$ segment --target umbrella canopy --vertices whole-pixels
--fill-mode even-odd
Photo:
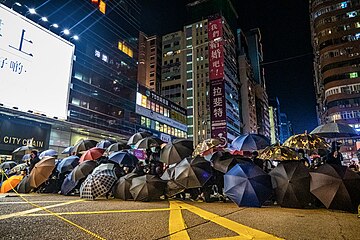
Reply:
[[[17,163],[13,161],[6,161],[0,164],[0,169],[4,170],[9,169],[11,169],[17,165]]]
[[[94,169],[92,173],[90,174],[94,175],[99,174],[104,171],[113,171],[115,166],[114,164],[110,163],[104,163],[102,164],[101,164],[95,168]]]
[[[73,170],[79,163],[79,157],[75,156],[70,156],[61,160],[57,165],[57,171],[60,173],[68,172]]]
[[[221,143],[222,142],[218,139],[210,138],[212,139],[207,139],[197,145],[194,150],[192,156],[195,157],[199,155],[201,156],[202,155],[206,152],[213,148],[214,148],[220,145]]]
[[[193,159],[191,158],[185,158],[175,166],[174,171],[174,181],[179,184],[185,188],[194,188],[201,187],[210,179],[212,175],[212,171],[210,163],[203,158],[199,156]]]
[[[249,162],[243,162],[236,165],[231,169],[224,175],[224,194],[228,197],[239,206],[260,207],[266,200],[270,198],[272,191],[271,179],[269,175],[264,172],[264,171],[254,164]]]
[[[311,134],[315,134],[322,137],[328,138],[332,138],[351,137],[358,136],[358,134],[355,129],[350,126],[346,124],[334,123],[326,123],[315,128],[311,133]]]
[[[130,188],[132,184],[132,179],[138,176],[136,173],[130,173],[126,175],[117,180],[114,185],[113,190],[113,194],[115,198],[118,198],[124,200],[132,199],[132,196],[130,192]]]
[[[314,134],[310,134],[304,133],[302,134],[294,135],[288,138],[283,144],[283,146],[284,146],[296,149],[316,150],[321,149],[329,149],[330,145],[322,138]]]
[[[310,203],[312,199],[310,191],[310,178],[309,169],[302,163],[298,161],[283,161],[275,168],[269,173],[271,177],[272,183],[275,190],[276,198],[277,202],[283,207],[300,208],[306,207]]]
[[[30,154],[25,154],[24,156],[23,154],[22,161],[24,162],[31,159],[31,158]]]
[[[167,181],[172,180],[174,180],[175,172],[175,167],[168,167],[170,168],[166,168],[164,172],[160,178],[163,180]]]
[[[10,173],[15,173],[20,174],[22,170],[23,171],[26,170],[27,166],[28,167],[27,163],[21,163],[23,164],[19,164],[14,167],[10,170]]]
[[[70,146],[66,148],[60,153],[65,154],[70,154],[74,151],[72,151],[74,146]]]
[[[158,200],[165,192],[166,182],[154,175],[142,175],[144,176],[139,176],[132,179],[132,183],[130,188],[130,192],[134,200],[139,201],[145,201]]]
[[[108,158],[109,161],[112,162],[117,163],[117,164],[129,167],[135,167],[139,160],[133,155],[127,152],[123,152],[121,151],[119,152],[115,152],[111,154]]]
[[[88,176],[82,184],[80,188],[80,198],[84,198],[93,200],[97,197],[102,196],[109,192],[111,189],[114,183],[116,182],[117,178],[114,171],[108,169],[94,174],[94,172]]]
[[[246,134],[237,137],[233,140],[231,144],[232,148],[233,148],[240,151],[255,151],[266,148],[270,145],[270,140],[266,137],[262,135],[258,134]]]
[[[136,144],[139,140],[140,140],[147,137],[151,137],[152,135],[152,133],[146,132],[139,132],[137,133],[136,133],[130,137],[127,143],[128,146]]]
[[[92,148],[84,152],[81,156],[79,162],[81,163],[88,160],[96,160],[101,157],[102,157],[103,154],[105,150],[106,149],[95,147]]]
[[[33,150],[36,148],[32,146],[22,146],[17,148],[11,153],[17,153],[22,151]]]
[[[46,156],[44,158],[37,163],[36,163],[29,176],[29,180],[30,184],[31,187],[36,188],[38,187],[48,179],[55,167],[55,158]]]
[[[168,165],[174,164],[179,162],[183,159],[191,156],[193,151],[194,151],[193,146],[193,141],[185,139],[176,139],[172,142],[167,144],[161,149],[160,154],[160,160]]]
[[[165,195],[168,197],[172,197],[184,191],[185,189],[184,187],[172,180],[168,181],[167,180],[165,191]]]
[[[139,140],[134,146],[135,149],[149,149],[153,147],[158,147],[165,142],[163,142],[163,141],[158,138],[154,137],[146,137],[144,138]]]
[[[326,208],[343,210],[352,212],[356,211],[358,206],[360,203],[360,176],[348,168],[344,166],[328,164],[324,164],[315,171],[310,173],[311,177],[310,186],[310,192],[314,195],[324,204]]]
[[[279,144],[274,144],[276,145],[272,145],[266,148],[260,153],[259,158],[265,160],[283,161],[286,160],[300,160],[300,158],[296,151],[295,151],[288,147],[284,146],[280,146]]]
[[[71,172],[71,173],[67,175],[67,176],[64,180],[61,186],[61,194],[66,195],[67,195],[76,187],[78,183],[77,181],[73,181],[73,172]]]
[[[8,178],[8,179],[3,182],[0,189],[0,193],[5,193],[13,189],[20,183],[23,178],[23,176],[21,175],[15,175]]]
[[[103,140],[97,143],[96,146],[96,147],[106,149],[111,145],[115,143],[115,141],[106,139],[104,140]]]
[[[104,155],[107,156],[114,152],[116,152],[127,149],[131,148],[127,145],[127,141],[123,140],[121,140],[117,142],[112,144],[105,150]]]
[[[58,152],[52,149],[47,149],[49,150],[46,150],[40,153],[39,158],[41,159],[45,156],[56,157],[58,154]]]
[[[219,172],[225,173],[227,172],[238,163],[242,160],[251,162],[251,159],[246,158],[242,158],[238,156],[234,155],[230,154],[232,153],[219,151],[214,153],[211,159],[212,167],[216,170],[221,171]]]
[[[72,152],[76,154],[86,151],[94,147],[96,147],[97,141],[93,140],[80,140],[80,141],[76,143],[73,147]]]
[[[25,176],[17,186],[17,192],[20,193],[28,193],[32,190],[32,186],[31,188],[29,180],[29,175],[28,175],[26,176]]]
[[[86,161],[78,165],[73,169],[72,173],[72,180],[75,182],[87,177],[97,166],[97,162],[93,161]]]

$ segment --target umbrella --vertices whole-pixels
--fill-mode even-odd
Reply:
[[[164,172],[160,178],[163,180],[167,181],[175,179],[174,178],[175,171],[175,167],[168,167],[170,168],[166,168]]]
[[[190,157],[194,149],[193,148],[193,141],[185,139],[176,139],[171,143],[166,144],[161,150],[160,153],[160,160],[168,165],[169,165],[180,162],[183,158]]]
[[[17,163],[13,161],[6,161],[0,164],[0,169],[4,169],[3,170],[7,169],[11,169],[17,165]]]
[[[61,160],[57,165],[57,167],[56,167],[58,172],[61,173],[72,171],[79,163],[79,157],[77,156],[70,156]]]
[[[28,175],[26,176],[25,176],[17,186],[17,192],[20,193],[28,193],[32,190],[32,186],[31,188],[29,180],[29,175]]]
[[[115,141],[111,140],[106,140],[108,139],[104,140],[103,140],[97,143],[96,146],[96,147],[106,149],[111,145],[115,143]]]
[[[207,139],[197,145],[194,150],[192,156],[195,157],[199,155],[202,155],[209,150],[220,145],[221,143],[222,142],[218,139],[210,138],[212,139]]]
[[[167,180],[165,191],[165,195],[168,197],[172,197],[184,191],[185,189],[184,187],[172,180],[168,181]]]
[[[360,176],[348,168],[344,166],[328,164],[324,164],[315,171],[310,173],[311,177],[310,184],[310,192],[314,195],[324,204],[326,208],[343,210],[352,212],[356,211],[358,206],[360,203]]]
[[[75,182],[87,177],[96,167],[97,166],[97,162],[93,161],[85,161],[74,168],[72,172],[72,180]]]
[[[184,159],[175,166],[174,171],[174,178],[175,182],[181,185],[186,188],[194,188],[201,187],[210,179],[212,175],[212,171],[210,163],[203,158],[198,156],[195,159],[187,158]]]
[[[139,176],[135,173],[130,173],[126,175],[117,180],[114,185],[113,190],[113,194],[115,198],[117,198],[125,200],[132,199],[132,196],[130,192],[130,188],[132,183],[132,180],[133,178]]]
[[[163,141],[157,138],[153,137],[146,137],[144,138],[139,140],[134,146],[135,149],[149,149],[153,147],[157,147],[164,143]]]
[[[58,152],[52,149],[47,149],[49,150],[46,150],[40,153],[39,158],[41,159],[45,156],[57,157],[58,153]]]
[[[249,162],[243,162],[236,165],[231,169],[224,175],[224,194],[228,197],[239,206],[260,207],[266,200],[270,198],[272,191],[271,179],[269,175],[264,172],[264,171],[254,164]]]
[[[101,173],[95,173],[94,175],[94,172],[88,176],[82,184],[80,188],[80,198],[85,198],[93,200],[97,197],[102,196],[109,192],[111,189],[114,183],[116,182],[117,178],[114,171],[112,170],[106,169],[108,170],[101,171]]]
[[[36,148],[32,146],[22,146],[20,147],[15,149],[12,153],[17,153],[21,151],[23,151],[32,150]]]
[[[309,134],[315,134],[322,137],[328,138],[332,138],[351,137],[358,136],[358,134],[356,130],[350,126],[346,124],[334,123],[329,123],[318,126]]]
[[[81,140],[75,144],[72,150],[72,152],[78,154],[78,153],[86,151],[96,146],[97,142],[98,141],[92,140]]]
[[[72,151],[74,146],[70,146],[66,148],[60,153],[65,154],[70,154],[74,151]]]
[[[284,146],[296,149],[319,150],[317,149],[329,149],[330,145],[322,138],[314,134],[310,134],[304,133],[302,134],[294,135],[287,139],[283,144],[283,146]]]
[[[73,181],[73,172],[71,172],[71,173],[67,175],[67,176],[64,180],[61,186],[61,194],[66,195],[67,195],[76,187],[78,183],[77,181]]]
[[[146,137],[151,137],[152,135],[152,133],[146,132],[139,132],[137,133],[136,133],[130,137],[127,143],[127,145],[133,145],[135,144],[140,140]]]
[[[283,161],[286,160],[300,160],[299,156],[298,156],[297,152],[288,147],[284,146],[280,146],[279,144],[275,144],[266,148],[260,153],[259,158],[265,160]]]
[[[100,148],[96,147],[94,147],[84,152],[80,158],[79,162],[81,163],[88,160],[96,160],[101,157],[102,157],[103,153],[104,153],[105,149]]]
[[[3,182],[0,189],[0,193],[5,193],[12,190],[13,189],[20,183],[23,178],[23,176],[21,175],[15,175],[8,178],[8,179]]]
[[[108,158],[109,161],[116,163],[120,165],[122,165],[130,167],[135,167],[139,160],[133,155],[127,152],[123,152],[119,151],[121,152],[115,152],[111,154]]]
[[[23,171],[26,170],[27,166],[28,168],[28,164],[26,163],[21,163],[23,164],[19,164],[14,167],[10,170],[10,173],[16,173],[20,174],[22,170]]]
[[[162,180],[158,177],[154,175],[142,175],[144,176],[139,176],[132,179],[132,183],[130,188],[130,192],[134,200],[139,201],[147,201],[156,200],[160,198],[160,196],[164,195],[166,184],[166,182]]]
[[[25,154],[22,158],[23,163],[24,162],[31,159],[31,158],[30,154]]]
[[[312,199],[310,191],[310,176],[308,168],[304,166],[303,162],[295,161],[283,161],[275,168],[269,173],[275,190],[276,198],[277,202],[283,207],[300,208],[306,207],[310,203]]]
[[[36,163],[29,176],[29,180],[30,184],[31,187],[36,188],[38,187],[48,179],[52,172],[55,167],[55,158],[53,157],[45,156],[44,158],[37,163]]]
[[[103,163],[105,164],[101,164],[95,168],[94,169],[92,173],[90,174],[94,175],[99,174],[104,171],[113,171],[115,166],[114,164],[110,163]]]
[[[109,155],[114,152],[116,152],[127,149],[131,148],[127,145],[127,141],[123,140],[121,140],[117,142],[112,144],[105,150],[104,155],[108,156]]]
[[[270,140],[266,137],[262,135],[258,134],[247,134],[236,137],[231,144],[234,149],[242,151],[251,151],[251,152],[266,148],[266,147],[270,145]]]
[[[230,154],[232,153],[218,151],[214,153],[211,159],[212,167],[216,170],[221,171],[219,172],[225,173],[233,167],[242,160],[251,162],[251,159],[246,158],[242,158],[238,156],[234,155]]]

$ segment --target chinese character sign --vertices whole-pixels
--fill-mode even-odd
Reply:
[[[226,140],[226,106],[225,91],[224,80],[222,79],[217,79],[219,80],[214,80],[210,81],[210,101],[211,123],[211,137],[214,138],[224,137]]]
[[[209,79],[212,80],[222,78],[224,77],[224,56],[223,43],[221,39],[223,35],[222,28],[222,19],[220,18],[215,20],[209,21],[208,27],[209,51]]]

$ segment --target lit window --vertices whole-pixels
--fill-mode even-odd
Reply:
[[[104,54],[102,56],[102,60],[106,62],[108,62],[108,56]]]
[[[99,58],[100,58],[101,54],[99,50],[95,50],[95,56]]]
[[[357,78],[358,76],[358,72],[352,72],[354,73],[350,73],[350,78]]]

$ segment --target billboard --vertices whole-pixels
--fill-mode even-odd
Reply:
[[[210,92],[209,90],[210,97],[210,101],[211,123],[211,137],[214,138],[227,138],[227,133],[226,110],[226,106],[225,91],[224,80],[222,79],[217,79],[219,80],[214,80],[210,81]]]
[[[36,113],[45,114],[50,117],[57,117],[61,119],[67,119],[67,112],[69,85],[71,76],[74,47],[72,43],[68,42],[44,28],[2,5],[0,5],[0,84],[1,88],[0,103],[8,107],[16,107],[22,111],[26,111],[30,110]]]
[[[224,54],[222,36],[223,38],[222,24],[222,20],[223,19],[219,18],[218,19],[210,21],[209,22],[208,26],[209,52],[209,80],[224,78]]]

